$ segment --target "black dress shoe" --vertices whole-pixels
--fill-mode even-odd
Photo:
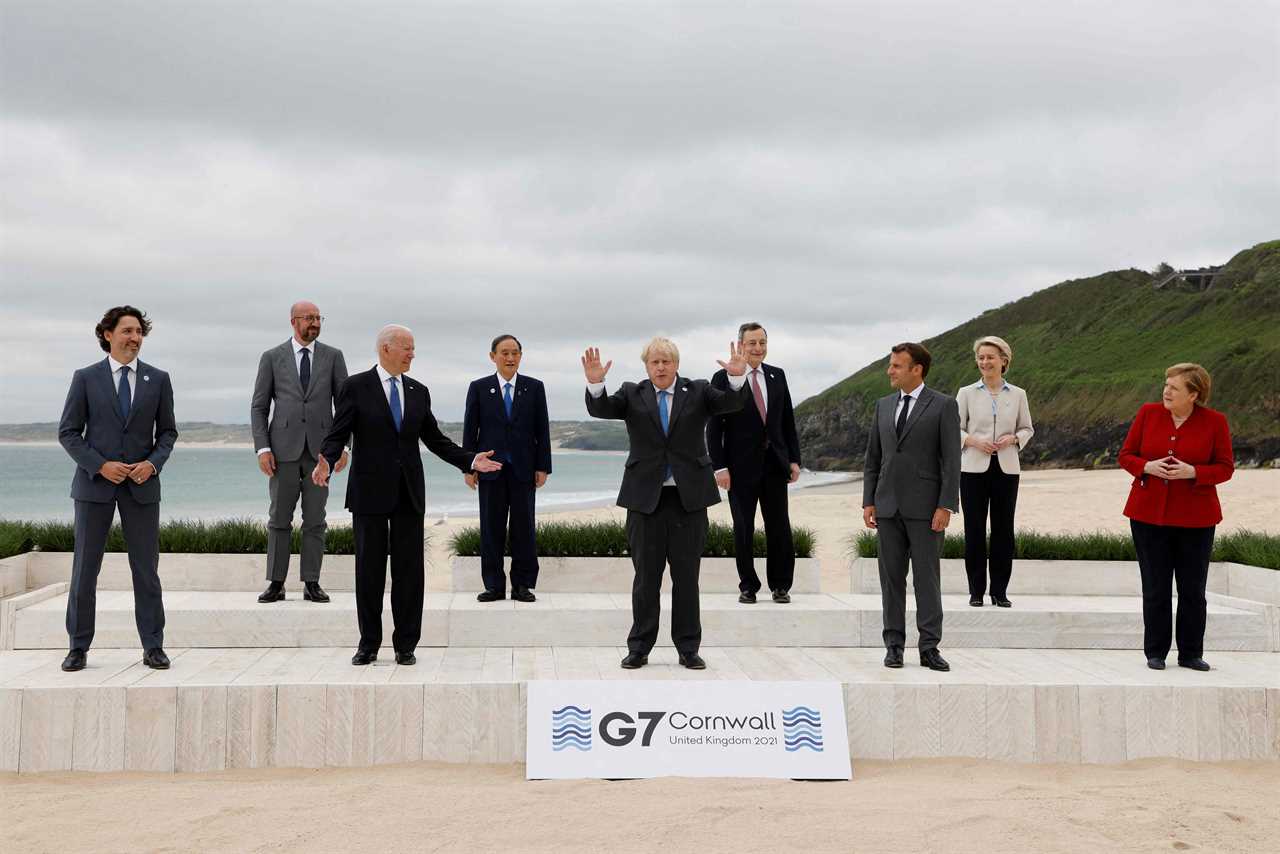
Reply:
[[[751,591],[741,591],[738,599],[739,603],[748,604],[755,604],[757,601],[756,593]]]
[[[1207,672],[1211,669],[1210,665],[1202,658],[1194,658],[1192,659],[1178,659],[1178,666],[1181,667],[1203,672]]]
[[[322,603],[330,602],[330,597],[320,586],[318,582],[305,582],[303,596],[304,600]]]
[[[948,663],[936,649],[920,650],[920,662],[922,666],[935,671],[943,672],[947,672],[951,669]]]
[[[903,667],[903,647],[892,645],[887,648],[884,660],[884,666],[888,668],[893,668],[895,669]]]
[[[164,652],[162,648],[156,647],[145,650],[142,661],[145,665],[151,668],[161,670],[169,669],[170,665],[170,660]]]
[[[258,603],[268,603],[285,600],[284,582],[271,581],[265,591],[258,596]]]
[[[775,603],[786,604],[791,602],[791,598],[787,590],[778,589],[772,591],[772,598]]]
[[[359,666],[368,665],[377,660],[377,650],[366,650],[358,649],[351,659],[352,665]]]
[[[487,589],[476,596],[478,602],[491,602],[505,599],[505,592]]]
[[[1147,659],[1147,665],[1149,669],[1158,670],[1164,670],[1166,666],[1164,659],[1151,657]]]
[[[687,669],[698,670],[706,669],[705,661],[696,653],[689,653],[687,654],[680,654],[679,659],[679,664]]]
[[[1011,601],[1004,597],[998,597],[993,595],[991,598],[994,605],[998,607],[1007,608],[1011,607]]]
[[[983,607],[984,603],[983,599],[979,595],[978,597],[970,596],[968,604],[972,607]]]
[[[511,599],[518,601],[527,603],[536,601],[536,597],[530,589],[526,587],[513,587]]]
[[[73,672],[81,670],[85,668],[87,661],[87,656],[86,651],[78,649],[73,649],[68,652],[61,665],[62,670],[68,672]]]
[[[398,652],[395,653],[395,660],[398,665],[410,666],[416,664],[416,655],[412,652]]]
[[[647,655],[633,652],[630,652],[621,662],[622,669],[637,669],[644,666],[648,663]]]

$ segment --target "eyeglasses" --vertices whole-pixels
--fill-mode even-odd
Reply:
[[[292,317],[295,320],[302,320],[308,323],[324,322],[324,317],[320,315],[309,314],[307,315],[300,315]]]

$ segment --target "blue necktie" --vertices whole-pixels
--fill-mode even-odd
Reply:
[[[512,413],[513,403],[511,394],[512,384],[508,382],[504,384],[504,393],[503,397],[505,409],[508,420],[510,420]]]
[[[660,421],[665,435],[669,433],[669,410],[667,402],[667,398],[671,392],[663,390],[658,392]],[[672,478],[671,466],[667,466],[664,480]]]
[[[397,377],[390,377],[390,407],[393,420],[397,432],[401,431],[402,419],[402,410],[400,396],[398,390]]]
[[[118,392],[118,400],[120,409],[120,413],[122,420],[127,421],[131,406],[131,391],[128,379],[129,373],[131,369],[127,366],[123,366],[121,370]]]

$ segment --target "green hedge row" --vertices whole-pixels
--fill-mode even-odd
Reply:
[[[1131,537],[1121,533],[1048,534],[1030,531],[1018,531],[1015,536],[1015,559],[1062,560],[1136,561],[1136,554]],[[1232,562],[1280,570],[1280,536],[1243,530],[1215,537],[1212,561]],[[850,550],[853,555],[866,558],[878,557],[878,544],[875,532],[863,529],[851,538]],[[964,558],[964,535],[948,533],[944,538],[943,558]]]
[[[265,524],[249,519],[227,519],[211,522],[176,520],[162,523],[159,534],[160,552],[189,553],[262,554],[266,552],[267,532]],[[36,548],[46,552],[71,552],[74,547],[74,531],[71,522],[35,522],[0,520],[0,559]],[[345,527],[329,527],[326,533],[326,554],[354,554],[354,537],[352,528]],[[109,532],[106,550],[110,552],[126,552],[125,542],[120,525],[116,522]],[[291,551],[299,553],[301,533],[296,527],[292,533]]]
[[[624,557],[629,555],[625,526],[622,522],[608,521],[604,522],[548,522],[538,524],[536,531],[537,551],[539,556],[554,557]],[[703,557],[734,557],[735,553],[732,526],[722,523],[712,522],[709,526],[707,542],[703,552]],[[478,527],[468,527],[457,532],[449,543],[453,553],[459,556],[478,556],[480,552],[480,536]],[[815,539],[813,531],[803,527],[792,527],[796,557],[807,558],[813,555]],[[757,558],[765,556],[765,539],[762,531],[756,530],[752,551]]]

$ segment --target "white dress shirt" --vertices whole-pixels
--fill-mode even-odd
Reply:
[[[295,367],[301,379],[301,355],[304,350],[309,352],[314,371],[315,354],[314,343],[306,345],[301,344],[296,337],[290,339],[293,348],[295,359]]]
[[[136,400],[137,380],[137,359],[127,364],[120,363],[109,355],[108,360],[111,372],[113,388],[118,393],[120,377],[122,368],[129,367],[129,371],[127,381],[130,391],[130,397],[131,403]]]
[[[759,368],[749,368],[746,377],[748,381],[757,380],[759,385],[760,391],[765,404],[766,412],[767,412],[769,403],[768,402],[769,394],[762,364]]]
[[[918,404],[920,395],[926,386],[922,383],[912,391],[905,393],[906,398],[910,398],[910,408],[907,414],[909,419],[910,413]],[[894,416],[894,423],[896,425],[901,409],[905,402],[903,396],[904,392],[899,391],[898,401],[895,407]]]
[[[516,390],[518,377],[518,371],[514,373],[510,379],[505,379],[499,371],[495,371],[495,376],[498,383],[499,395],[503,394],[505,390],[504,387],[509,382],[512,387],[511,391],[513,404],[514,404]]]

